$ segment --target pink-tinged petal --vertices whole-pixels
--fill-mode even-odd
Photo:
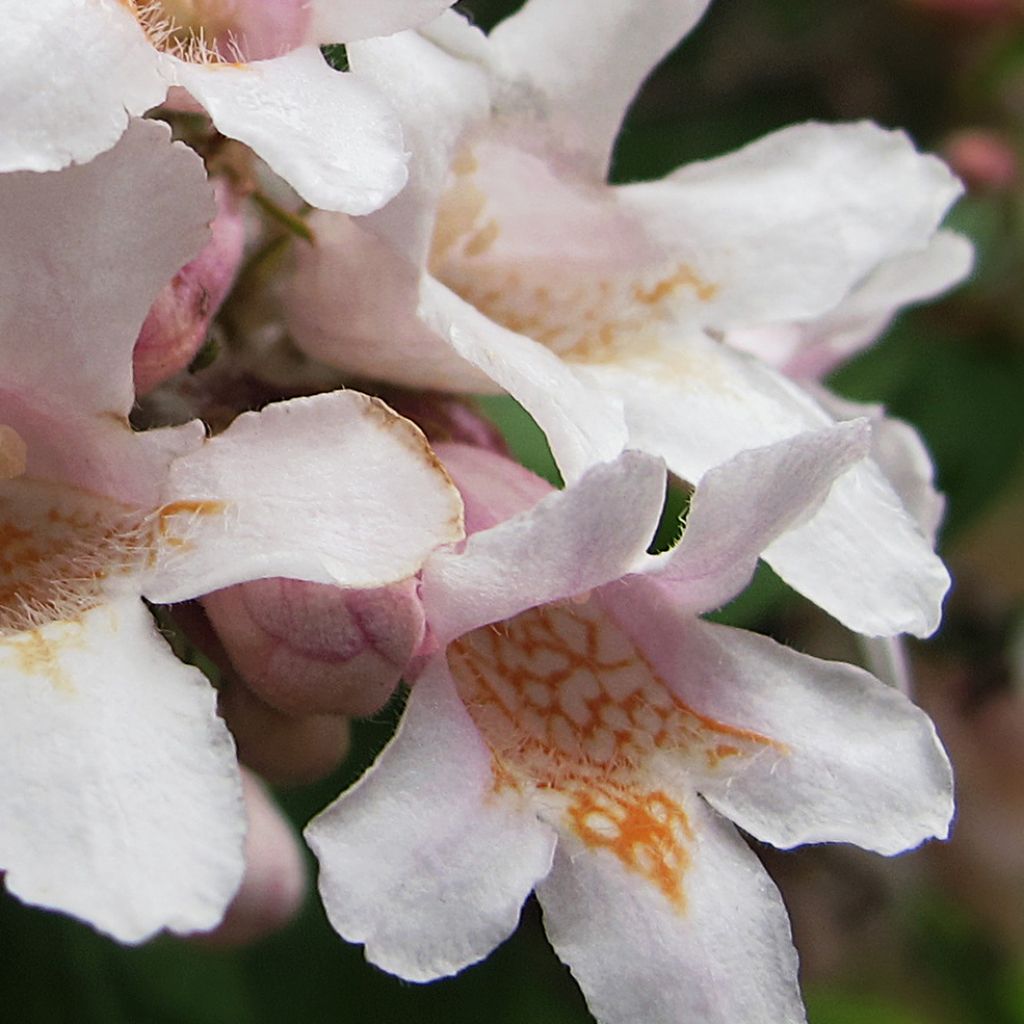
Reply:
[[[424,617],[415,578],[372,590],[351,589],[287,579],[272,578],[245,583],[207,594],[202,604],[236,671],[262,700],[279,711],[299,715],[330,713],[358,716],[373,714],[389,700],[424,633]]]
[[[364,0],[314,0],[314,36],[321,43],[349,42],[379,36],[386,36],[423,23],[437,16],[453,4],[454,0],[373,0],[372,4]]]
[[[438,444],[435,449],[460,493],[463,500],[467,536],[488,529],[515,515],[529,510],[554,490],[550,484],[507,456],[485,449],[465,444]]]
[[[206,108],[219,131],[248,145],[312,205],[324,209],[362,215],[381,208],[406,182],[405,155],[398,121],[380,94],[355,76],[333,71],[315,46],[304,46],[271,60],[238,65],[174,63],[175,78]]]
[[[671,471],[696,484],[708,470],[743,451],[835,423],[802,388],[761,364],[702,336],[692,335],[674,344],[612,364],[579,368],[580,375],[624,398],[632,446],[662,455]],[[772,543],[762,556],[791,585],[854,630],[870,635],[890,635],[902,631],[927,636],[939,622],[942,599],[949,585],[948,573],[878,467],[867,459],[840,477],[816,515]]]
[[[132,115],[140,115],[163,99],[167,88],[158,71],[158,56],[125,6],[118,3],[83,3],[79,0],[49,0],[44,4],[26,4],[20,0],[4,0],[0,5],[0,20],[4,27],[4,58],[0,73],[0,93],[5,99],[0,121],[0,171],[52,171],[74,163],[85,163],[117,142]],[[159,195],[160,185],[152,189],[140,189],[140,199]],[[138,219],[127,216],[125,222],[138,226]]]
[[[209,236],[206,226],[216,212],[201,160],[183,145],[171,143],[168,127],[152,121],[133,121],[117,146],[87,164],[48,174],[16,173],[0,177],[0,219],[10,243],[0,255],[0,335],[4,339],[0,372],[5,387],[29,400],[94,413],[125,418],[134,400],[131,351],[141,325],[157,294],[180,268],[198,252]]]
[[[461,553],[448,549],[435,552],[423,570],[422,595],[431,630],[441,644],[483,625],[507,619],[526,609],[580,594],[627,574],[641,561],[657,526],[664,498],[665,474],[663,462],[638,452],[626,452],[613,462],[594,467],[567,490],[551,493],[528,511],[469,538]]]
[[[650,235],[708,286],[704,302],[680,307],[682,322],[721,330],[816,317],[834,308],[881,263],[927,245],[947,209],[962,189],[942,161],[917,153],[906,136],[868,123],[825,125],[810,123],[784,129],[716,160],[687,165],[663,181],[620,187],[617,197],[645,221]]]
[[[284,927],[297,913],[306,894],[307,872],[298,839],[291,825],[275,804],[271,795],[257,777],[243,768],[241,775],[247,823],[245,846],[245,873],[240,889],[230,904],[223,920],[212,932],[197,937],[205,944],[223,947],[235,947],[253,942]]]
[[[437,658],[415,684],[397,734],[364,778],[306,827],[306,837],[321,863],[320,892],[332,925],[348,941],[365,943],[367,960],[408,980],[424,981],[451,974],[485,957],[515,929],[523,901],[550,867],[556,838],[515,791],[497,789],[492,771],[492,756],[457,695],[443,658]]]
[[[879,337],[900,309],[910,304],[933,298],[963,280],[973,266],[973,247],[966,238],[949,231],[938,231],[924,249],[896,257],[884,263],[833,310],[810,322],[774,327],[757,327],[727,332],[726,340],[730,345],[751,352],[795,378],[819,380]]]
[[[944,514],[945,499],[935,488],[934,468],[929,454],[919,434],[909,423],[887,415],[883,406],[850,402],[820,387],[809,385],[809,389],[823,407],[839,420],[847,420],[857,417],[869,417],[872,427],[872,456],[901,500],[904,507],[914,518],[925,537],[934,544]]]
[[[530,0],[515,14],[498,25],[490,35],[490,61],[498,76],[509,84],[507,97],[499,92],[501,112],[542,122],[556,146],[579,164],[587,176],[603,183],[614,141],[624,114],[652,69],[701,18],[708,0],[644,0],[640,2],[595,2],[591,0]]]
[[[405,257],[367,230],[368,217],[357,220],[341,215],[315,212],[308,221],[317,242],[295,245],[296,272],[286,280],[283,296],[287,324],[295,341],[306,354],[359,377],[412,387],[476,393],[497,390],[485,374],[459,356],[445,340],[427,327],[417,315],[420,298],[420,271]]]
[[[413,576],[434,547],[462,538],[462,502],[419,430],[378,401],[356,392],[344,391],[281,402],[238,417],[226,431],[172,465],[158,516],[159,552],[146,578],[145,595],[160,604],[183,600],[244,581],[275,576],[355,587],[378,587]]]
[[[408,184],[393,202],[367,220],[366,226],[418,269],[426,265],[439,200],[452,165],[470,129],[486,123],[491,111],[490,83],[482,65],[487,43],[484,35],[458,15],[450,14],[431,24],[429,33],[407,32],[348,46],[351,69],[377,88],[399,114],[407,147],[411,153]]]
[[[729,825],[692,797],[685,808],[693,834],[684,876],[685,901],[674,905],[606,850],[591,850],[568,838],[561,840],[550,875],[537,886],[547,934],[558,956],[569,966],[599,1024],[678,1024],[682,1021],[715,1024],[800,1024],[805,1021],[797,979],[797,955],[792,945],[787,915],[779,894],[757,859]]]
[[[590,466],[614,458],[625,446],[626,434],[620,402],[615,396],[584,385],[570,367],[544,346],[495,323],[444,286],[428,277],[423,282],[421,317],[434,331],[448,340],[454,350],[522,404],[543,430],[566,483],[578,479]]]
[[[143,395],[188,366],[206,338],[211,323],[232,286],[242,261],[245,238],[245,224],[239,202],[226,178],[218,178],[213,184],[217,213],[211,224],[211,239],[199,254],[178,271],[157,297],[142,326],[133,351],[133,371],[136,394]]]
[[[682,538],[672,551],[652,559],[646,572],[672,593],[675,604],[698,614],[722,606],[748,584],[761,553],[777,536],[809,519],[825,500],[836,478],[868,454],[871,430],[864,419],[847,424],[803,434],[765,448],[747,450],[707,472],[694,493]]]
[[[230,23],[225,39],[217,38],[218,49],[232,59],[238,56],[248,61],[277,57],[297,47],[308,40],[314,15],[308,0],[235,0],[230,4],[220,4]]]
[[[667,681],[682,702],[728,731],[710,761],[695,763],[694,785],[713,806],[759,839],[785,848],[808,842],[849,842],[885,854],[894,854],[947,833],[953,808],[951,768],[930,720],[904,696],[858,668],[797,653],[764,637],[695,619],[686,611],[671,606],[655,589],[640,584],[607,598],[605,607],[644,652],[655,672]]]
[[[200,672],[175,659],[139,599],[130,598],[98,607],[73,620],[5,637],[0,645],[0,686],[4,690],[3,740],[0,744],[0,867],[5,868],[7,889],[24,901],[69,913],[124,942],[140,942],[164,928],[181,933],[209,929],[221,918],[242,877],[244,819],[233,743],[215,711],[214,692]]]

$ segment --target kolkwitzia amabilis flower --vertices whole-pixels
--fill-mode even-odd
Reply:
[[[522,403],[544,429],[567,479],[627,444],[663,456],[672,471],[692,482],[736,452],[827,425],[833,417],[805,391],[769,366],[721,343],[741,328],[809,322],[841,307],[868,281],[905,259],[926,263],[932,284],[909,289],[923,295],[964,272],[963,245],[934,232],[960,186],[938,160],[917,154],[905,136],[869,124],[801,125],[775,133],[725,157],[683,167],[662,181],[613,188],[604,183],[609,153],[622,114],[648,71],[703,13],[700,0],[531,1],[485,37],[449,13],[424,29],[350,46],[352,65],[378,84],[401,113],[414,156],[409,187],[388,208],[359,223],[342,217],[313,216],[317,245],[303,248],[289,300],[292,328],[300,344],[312,355],[366,376],[463,391],[504,388]],[[868,634],[930,633],[937,623],[948,575],[876,464],[867,459],[842,478],[815,517],[771,546],[764,556],[787,581],[851,627]]]
[[[744,587],[765,544],[812,513],[836,478],[868,451],[864,422],[803,435],[740,455],[706,474],[696,491],[682,540],[670,553],[652,558],[644,552],[661,510],[665,479],[661,460],[634,451],[596,467],[558,494],[499,456],[455,445],[438,448],[465,498],[469,540],[431,555],[423,571],[423,600],[435,648],[416,677],[398,733],[365,777],[306,829],[321,866],[320,890],[333,925],[348,940],[365,943],[368,960],[405,978],[421,981],[452,973],[485,956],[514,929],[523,900],[535,889],[552,945],[573,972],[599,1022],[766,1024],[804,1021],[785,911],[772,883],[729,821],[774,846],[844,840],[890,855],[946,832],[952,809],[950,768],[927,717],[901,695],[859,669],[794,653],[765,638],[699,619]]]
[[[12,173],[0,177],[0,214],[6,233],[0,256],[0,387],[2,394],[0,513],[0,863],[9,890],[26,901],[75,914],[123,941],[139,941],[161,928],[187,933],[216,925],[242,876],[243,823],[238,770],[229,734],[215,712],[214,694],[199,671],[174,658],[141,600],[179,602],[237,582],[272,575],[365,587],[382,586],[415,573],[429,549],[461,536],[461,503],[419,431],[374,400],[350,391],[299,399],[242,415],[223,433],[207,440],[201,422],[135,434],[126,417],[133,403],[132,348],[148,309],[165,282],[202,247],[214,206],[200,161],[156,122],[133,122],[117,145],[88,164],[52,173]]]
[[[401,130],[390,108],[368,84],[330,68],[316,46],[390,33],[431,18],[448,6],[452,0],[49,0],[41,4],[0,0],[0,16],[5,28],[5,61],[0,84],[6,102],[0,118],[0,170],[51,170],[90,159],[115,143],[131,117],[162,103],[172,85],[184,87],[207,111],[221,133],[246,143],[309,202],[320,207],[360,214],[380,207],[403,186],[406,176]]]

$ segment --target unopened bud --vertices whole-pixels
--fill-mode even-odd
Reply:
[[[341,715],[288,715],[266,705],[239,679],[224,679],[219,694],[219,709],[235,739],[240,761],[275,785],[303,785],[320,780],[332,772],[341,764],[349,749],[349,721]]]
[[[997,132],[980,129],[969,129],[951,134],[943,145],[943,154],[953,169],[972,191],[1001,192],[1012,188],[1019,181],[1020,165],[1018,154],[1013,144]]]
[[[424,632],[424,617],[414,578],[379,589],[361,590],[275,578],[242,583],[207,595],[201,601],[235,670],[268,706],[290,714],[323,714],[370,715],[388,701]]]
[[[134,348],[133,363],[136,394],[145,394],[189,365],[205,341],[210,324],[230,290],[242,259],[244,243],[244,223],[237,199],[225,179],[215,179],[213,183],[218,212],[211,224],[212,238],[198,256],[183,267],[157,297],[142,327]]]

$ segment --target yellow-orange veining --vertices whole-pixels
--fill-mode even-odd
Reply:
[[[786,749],[766,736],[701,715],[677,697],[628,636],[605,612],[597,598],[581,602],[564,602],[532,609],[506,622],[476,630],[452,644],[448,657],[461,697],[493,752],[496,788],[531,792],[559,813],[564,824],[590,847],[605,849],[657,887],[678,910],[685,908],[684,881],[692,832],[681,794],[670,794],[651,772],[652,759],[663,752],[685,765],[713,771],[723,760],[753,755],[770,748],[780,755]]]

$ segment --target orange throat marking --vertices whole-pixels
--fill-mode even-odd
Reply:
[[[510,620],[474,631],[449,646],[449,663],[461,697],[492,752],[496,791],[511,789],[533,796],[590,849],[606,849],[628,868],[652,883],[679,912],[685,911],[684,881],[694,837],[682,796],[659,784],[652,761],[664,756],[707,773],[728,759],[753,756],[768,749],[784,755],[786,747],[756,732],[718,722],[693,710],[676,696],[629,637],[604,610],[596,598],[581,603],[564,602],[531,609]]]

